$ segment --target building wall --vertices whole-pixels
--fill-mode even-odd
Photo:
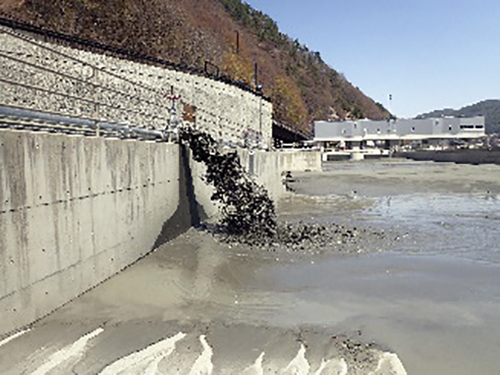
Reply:
[[[483,116],[469,118],[440,118],[418,119],[406,119],[375,121],[369,120],[344,121],[340,122],[318,121],[314,122],[315,132],[315,140],[320,141],[360,140],[409,139],[416,138],[420,139],[431,138],[473,138],[480,137],[485,135],[485,120]]]

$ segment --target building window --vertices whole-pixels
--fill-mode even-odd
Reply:
[[[412,127],[411,130],[413,132],[415,132],[415,127]]]
[[[485,127],[482,125],[476,125],[475,128],[478,129],[482,129]]]
[[[448,131],[452,131],[453,130],[452,125],[449,125],[448,129],[450,130]]]

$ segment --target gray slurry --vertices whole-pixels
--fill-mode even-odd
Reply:
[[[500,263],[494,255],[499,251],[492,223],[497,223],[500,170],[498,166],[462,166],[392,161],[388,163],[330,164],[325,173],[305,173],[294,176],[296,193],[279,203],[280,220],[341,225],[345,228],[358,227],[359,241],[322,248],[258,248],[220,242],[209,233],[193,229],[161,247],[149,256],[34,325],[9,341],[0,341],[0,361],[3,373],[117,373],[252,374],[271,373],[294,374],[404,374],[492,374],[497,371],[500,330]],[[466,242],[462,233],[477,236],[478,242]]]
[[[286,252],[277,254],[266,250],[243,248],[216,242],[210,234],[193,229],[162,247],[155,252],[36,324],[28,331],[0,347],[0,355],[3,373],[67,374],[72,372],[89,374],[144,373],[169,374],[259,374],[263,373],[300,374],[325,374],[329,373],[350,374],[405,374],[403,366],[395,354],[371,341],[366,341],[360,332],[337,331],[328,326],[313,324],[309,319],[285,324],[279,318],[295,305],[290,298],[290,291],[278,289],[270,270],[277,266],[313,262],[322,258],[309,254],[299,257]]]

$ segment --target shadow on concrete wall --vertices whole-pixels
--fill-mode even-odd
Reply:
[[[180,144],[179,165],[180,170],[179,177],[179,203],[174,215],[163,224],[162,229],[153,246],[154,249],[173,239],[186,231],[191,227],[196,227],[200,225],[201,221],[208,217],[203,208],[198,202],[196,198],[190,162],[189,152],[187,146]]]

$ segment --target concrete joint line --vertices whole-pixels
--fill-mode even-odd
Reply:
[[[46,206],[50,206],[79,200],[83,200],[91,198],[95,198],[99,196],[108,195],[119,193],[126,191],[139,190],[145,188],[152,187],[150,186],[155,186],[155,183],[148,183],[141,186],[130,187],[109,191],[76,197],[69,198],[64,200],[59,200],[51,202],[46,202],[31,206],[30,205],[17,208],[14,208],[0,211],[0,214],[12,213],[16,212],[25,211],[35,208]],[[157,184],[162,184],[165,182],[160,180]]]

